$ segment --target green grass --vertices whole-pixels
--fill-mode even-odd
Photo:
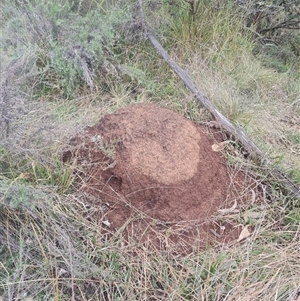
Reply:
[[[133,103],[154,102],[177,111],[196,122],[210,120],[210,115],[201,106],[157,54],[151,44],[143,39],[138,26],[134,4],[120,1],[78,1],[54,0],[44,8],[41,1],[31,2],[26,6],[19,6],[5,0],[0,9],[1,40],[0,44],[3,61],[1,68],[1,85],[7,89],[6,101],[1,103],[1,116],[9,119],[9,128],[0,119],[0,300],[140,300],[276,300],[284,301],[297,300],[299,285],[299,242],[300,216],[299,200],[287,195],[281,183],[271,175],[270,169],[245,159],[238,143],[230,143],[225,152],[228,164],[237,171],[242,171],[256,182],[243,193],[249,198],[248,189],[253,195],[237,214],[213,217],[216,222],[233,225],[250,225],[252,235],[239,244],[235,242],[197,250],[193,249],[187,254],[178,253],[178,246],[169,240],[169,248],[158,250],[149,238],[144,244],[133,234],[126,242],[122,228],[115,232],[107,229],[100,218],[104,209],[96,198],[77,190],[74,185],[73,166],[63,165],[61,155],[71,137],[86,126],[91,126],[105,115]],[[144,2],[149,24],[172,57],[187,70],[201,91],[205,93],[232,122],[245,128],[248,134],[275,162],[275,167],[283,168],[298,184],[300,180],[299,145],[299,98],[300,92],[298,63],[299,57],[292,61],[283,61],[278,52],[258,53],[250,31],[244,27],[244,16],[231,4],[220,6],[220,1],[197,1],[192,9],[188,1],[169,2]],[[73,56],[68,64],[62,55],[71,51],[78,43],[83,46],[89,57],[93,57],[93,90],[88,85],[81,66]],[[171,233],[156,233],[162,244],[166,242]],[[106,145],[99,145],[113,156],[114,148]],[[95,36],[91,43],[87,42],[89,33]],[[5,85],[5,78],[9,78],[9,86]]]

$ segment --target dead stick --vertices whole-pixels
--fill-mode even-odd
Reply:
[[[140,8],[143,28],[146,35],[157,51],[163,58],[165,61],[175,72],[185,84],[193,93],[196,97],[210,112],[214,117],[218,123],[220,123],[227,133],[234,138],[239,141],[252,158],[256,158],[262,161],[270,167],[272,163],[269,159],[265,158],[264,154],[259,148],[246,134],[243,129],[239,127],[235,127],[217,108],[214,104],[210,102],[208,98],[201,92],[185,70],[180,67],[175,61],[173,61],[158,41],[153,33],[149,29],[146,23],[144,15],[142,0],[138,0]],[[300,197],[300,187],[297,185],[290,179],[281,171],[277,169],[274,169],[273,172],[280,180],[282,180],[292,195]]]

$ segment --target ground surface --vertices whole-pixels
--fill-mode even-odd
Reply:
[[[102,218],[110,230],[117,231],[121,228],[128,232],[135,231],[137,239],[156,241],[160,246],[159,233],[166,233],[172,226],[172,234],[171,241],[178,243],[179,236],[186,242],[201,245],[217,241],[221,242],[237,239],[240,230],[232,225],[220,225],[215,216],[218,209],[225,206],[230,207],[238,197],[232,188],[232,179],[236,176],[236,184],[242,184],[242,175],[232,171],[227,167],[226,162],[221,153],[212,151],[212,145],[216,142],[205,133],[205,129],[185,118],[179,114],[154,104],[139,104],[129,106],[103,118],[96,124],[71,139],[69,150],[64,153],[64,161],[75,162],[78,176],[77,184],[80,189],[97,197],[101,206],[105,207]]]

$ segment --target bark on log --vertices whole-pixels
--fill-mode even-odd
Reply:
[[[248,137],[243,129],[232,124],[229,119],[224,116],[213,103],[211,103],[207,97],[201,92],[185,70],[183,69],[174,61],[170,57],[156,38],[153,32],[148,27],[145,20],[142,0],[139,0],[139,3],[142,20],[142,25],[146,36],[165,61],[175,72],[196,97],[201,104],[207,109],[208,109],[215,119],[226,132],[230,136],[231,136],[237,140],[249,154],[254,159],[258,159],[261,163],[271,167],[273,164],[264,154],[254,142]],[[293,196],[300,197],[300,186],[295,184],[287,175],[278,169],[273,169],[272,174],[281,181]]]

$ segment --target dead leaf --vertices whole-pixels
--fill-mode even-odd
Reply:
[[[237,241],[238,242],[239,242],[250,236],[251,234],[248,229],[249,225],[246,225],[242,230]]]
[[[107,220],[101,222],[108,227],[110,227],[111,224],[109,224],[111,223]]]
[[[222,142],[215,144],[212,145],[212,150],[216,152],[219,152],[225,149],[226,143],[226,141]]]
[[[235,210],[237,206],[237,202],[236,199],[232,207],[224,209],[220,209],[219,208],[218,213],[222,214],[226,214],[236,212],[240,212],[237,210]]]
[[[65,269],[61,268],[58,273],[58,277],[60,277],[64,275],[65,274],[67,274],[67,271]]]
[[[30,178],[30,174],[28,173],[20,173],[22,174],[18,174],[20,175],[16,178],[21,179],[29,179]]]
[[[255,204],[256,198],[256,194],[254,190],[252,188],[251,191],[252,195],[251,204],[254,205]]]
[[[212,145],[212,150],[216,152],[217,152],[221,151],[225,149],[226,145],[227,144],[231,141],[229,140],[225,140],[227,141],[220,142]]]
[[[263,211],[245,211],[243,214],[245,220],[246,220],[250,219],[255,220],[257,221],[262,219],[265,214]]]

